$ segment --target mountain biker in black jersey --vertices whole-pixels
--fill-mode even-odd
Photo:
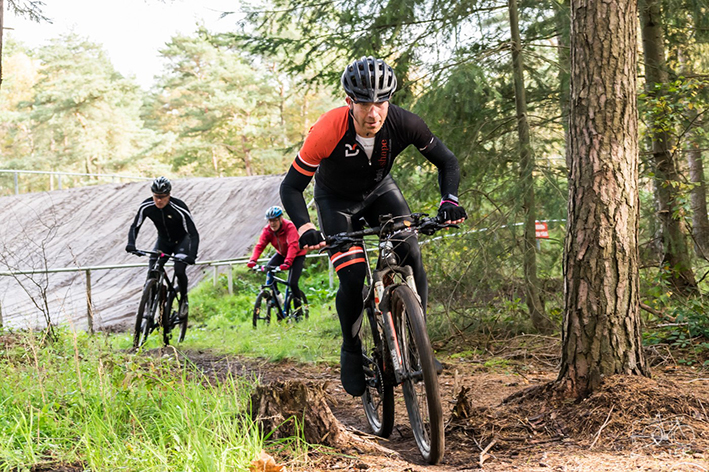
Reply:
[[[136,239],[141,226],[147,218],[153,222],[158,232],[158,237],[153,250],[157,252],[173,255],[178,259],[175,263],[174,268],[180,292],[184,300],[187,300],[188,279],[186,273],[186,265],[195,263],[197,255],[199,242],[199,235],[191,214],[186,204],[181,200],[171,196],[172,185],[166,177],[157,177],[151,185],[152,196],[141,203],[136,216],[129,230],[126,251],[133,254],[136,250]],[[149,271],[153,268],[157,260],[157,256],[150,256]]]
[[[385,214],[396,216],[409,215],[411,211],[396,183],[389,174],[396,156],[412,143],[438,170],[438,181],[442,198],[437,211],[443,222],[461,223],[467,216],[457,197],[460,174],[457,158],[430,130],[420,117],[388,102],[398,85],[393,70],[381,59],[362,57],[347,66],[341,78],[347,105],[327,112],[315,123],[281,184],[280,193],[285,209],[298,230],[300,246],[305,249],[314,250],[325,246],[324,237],[310,221],[303,192],[314,175],[315,179],[314,195],[321,229],[325,235],[362,229],[361,217],[371,226],[378,226],[378,216]],[[336,306],[343,334],[341,353],[341,382],[350,395],[361,396],[366,388],[358,334],[363,306],[362,293],[366,269],[362,246],[354,246],[343,252],[330,251],[330,256],[340,282],[336,298]],[[401,262],[412,267],[424,311],[427,303],[428,285],[415,233],[405,232],[399,235],[395,250]]]

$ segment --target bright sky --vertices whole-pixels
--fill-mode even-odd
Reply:
[[[232,14],[220,20],[221,11],[238,11],[240,2],[232,0],[137,0],[45,0],[44,13],[53,23],[36,23],[17,17],[8,12],[4,19],[6,32],[32,48],[46,44],[49,39],[72,31],[96,43],[101,44],[108,53],[114,66],[125,76],[134,76],[139,84],[146,89],[152,85],[154,76],[161,72],[161,63],[158,57],[158,52],[172,36],[178,32],[188,34],[195,31],[198,23],[203,24],[211,31],[233,31],[238,17]]]

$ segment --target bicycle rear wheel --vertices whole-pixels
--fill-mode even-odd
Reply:
[[[271,293],[264,290],[259,293],[256,299],[253,310],[253,328],[256,329],[260,322],[267,325],[270,324],[272,306]]]
[[[299,297],[294,296],[292,292],[289,292],[288,297],[285,303],[287,311],[291,314],[297,322],[304,319],[308,319],[309,315],[309,307],[307,298],[305,293],[301,292],[301,296]],[[296,300],[300,299],[300,305],[296,307]]]
[[[135,322],[134,332],[133,347],[137,348],[143,345],[146,341],[153,328],[155,321],[155,317],[159,303],[158,302],[157,280],[153,279],[148,279],[144,287]]]
[[[391,304],[397,336],[401,347],[406,377],[402,384],[403,393],[412,430],[422,456],[430,464],[437,464],[443,457],[445,446],[443,415],[437,376],[433,360],[433,353],[426,329],[421,305],[413,291],[407,285],[400,285],[393,290]]]
[[[379,347],[384,342],[381,330],[377,325],[372,310],[372,306],[364,308],[362,323],[359,334],[362,346],[363,364],[367,388],[362,398],[363,405],[368,422],[374,434],[381,437],[388,438],[393,430],[394,420],[394,401],[393,384],[385,382],[382,356]]]

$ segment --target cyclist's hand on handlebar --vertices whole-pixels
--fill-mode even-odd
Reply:
[[[131,244],[127,244],[125,248],[126,252],[131,253],[135,253],[136,251],[137,250],[135,245]]]
[[[282,271],[286,271],[290,269],[291,265],[287,263],[282,263],[278,268]]]
[[[247,267],[250,268],[254,268],[256,265],[256,261],[252,260],[250,260],[249,262],[248,260]]]
[[[299,240],[299,244],[302,249],[311,250],[316,250],[321,248],[325,246],[325,241],[321,233],[314,229],[309,229],[300,236]]]
[[[437,216],[440,221],[445,224],[455,224],[460,223],[467,218],[467,213],[463,207],[451,201],[444,200],[439,207]]]

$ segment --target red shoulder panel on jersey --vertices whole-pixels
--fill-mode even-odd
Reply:
[[[346,132],[348,127],[348,119],[349,107],[345,106],[331,110],[322,115],[318,120],[311,128],[308,135],[305,140],[304,144],[293,163],[295,169],[301,173],[308,176],[312,176],[317,168],[322,159],[329,157]]]

